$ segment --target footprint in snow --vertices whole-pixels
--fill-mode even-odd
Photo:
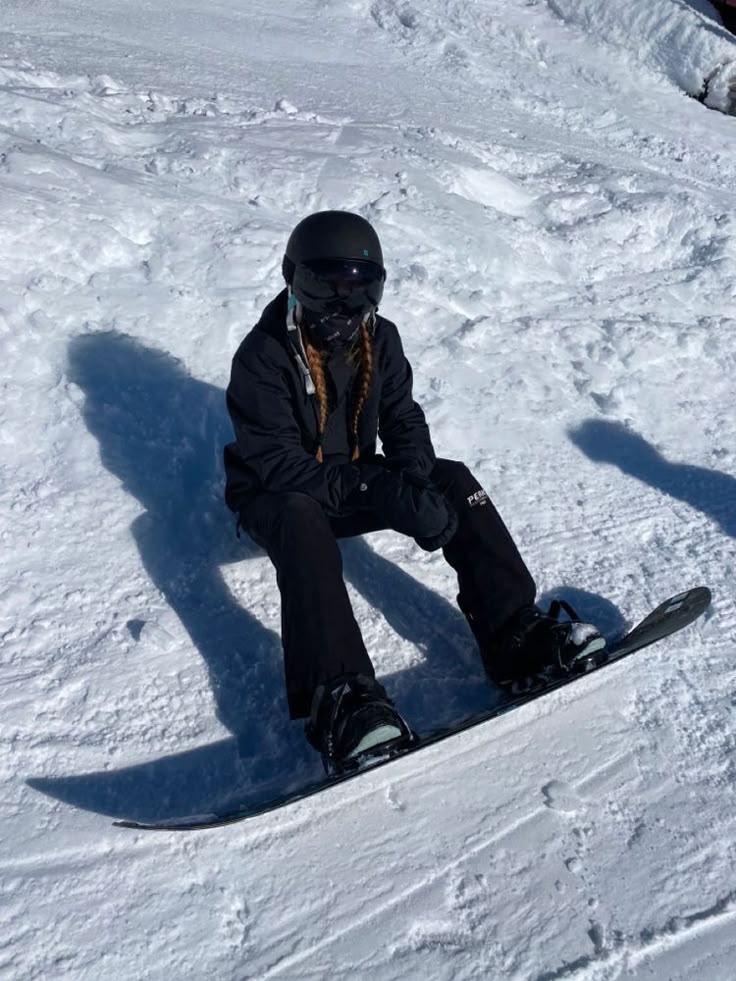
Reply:
[[[545,803],[550,808],[565,813],[575,813],[585,806],[585,801],[572,786],[562,781],[553,780],[542,787]]]

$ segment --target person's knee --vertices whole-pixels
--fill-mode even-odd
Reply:
[[[329,524],[320,504],[308,495],[296,492],[285,492],[281,493],[264,493],[258,496],[241,515],[241,525],[258,544],[270,551],[279,544],[297,544],[301,539],[308,540],[315,534],[323,534],[329,531]]]
[[[278,523],[282,531],[310,533],[317,529],[323,529],[330,527],[321,505],[313,498],[306,494],[295,492],[286,492],[278,495],[275,503],[278,515]]]
[[[446,459],[437,459],[430,477],[435,484],[446,493],[450,488],[457,487],[463,488],[477,483],[467,465],[459,461]]]

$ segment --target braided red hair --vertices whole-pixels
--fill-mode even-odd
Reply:
[[[351,430],[353,441],[352,461],[358,460],[360,455],[358,440],[359,421],[369,393],[374,367],[372,335],[367,323],[363,321],[361,325],[358,342],[350,356],[360,362],[360,382],[358,394],[351,422]],[[329,411],[329,398],[325,370],[327,353],[319,349],[312,343],[307,330],[302,330],[303,343],[314,385],[318,404],[318,426],[319,444],[316,455],[319,462],[323,462],[322,439],[326,430]]]

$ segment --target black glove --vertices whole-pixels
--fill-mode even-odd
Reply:
[[[436,488],[430,479],[412,471],[403,471],[400,476],[405,482],[419,488],[425,489],[441,499],[445,506],[448,518],[446,525],[439,534],[418,536],[414,538],[416,542],[422,549],[431,552],[443,547],[451,540],[458,528],[459,521],[456,511],[449,502]]]
[[[401,533],[414,537],[422,548],[431,551],[441,547],[451,538],[457,527],[457,516],[445,498],[428,479],[416,474],[406,472],[400,475],[375,465],[359,464],[360,480],[358,487],[349,495],[346,502],[349,506],[374,511],[387,526]]]

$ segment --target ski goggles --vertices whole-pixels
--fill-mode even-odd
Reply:
[[[369,260],[343,260],[321,259],[298,263],[294,271],[292,289],[298,300],[306,307],[319,314],[352,313],[375,309],[381,301],[385,279],[385,271],[382,266]]]

